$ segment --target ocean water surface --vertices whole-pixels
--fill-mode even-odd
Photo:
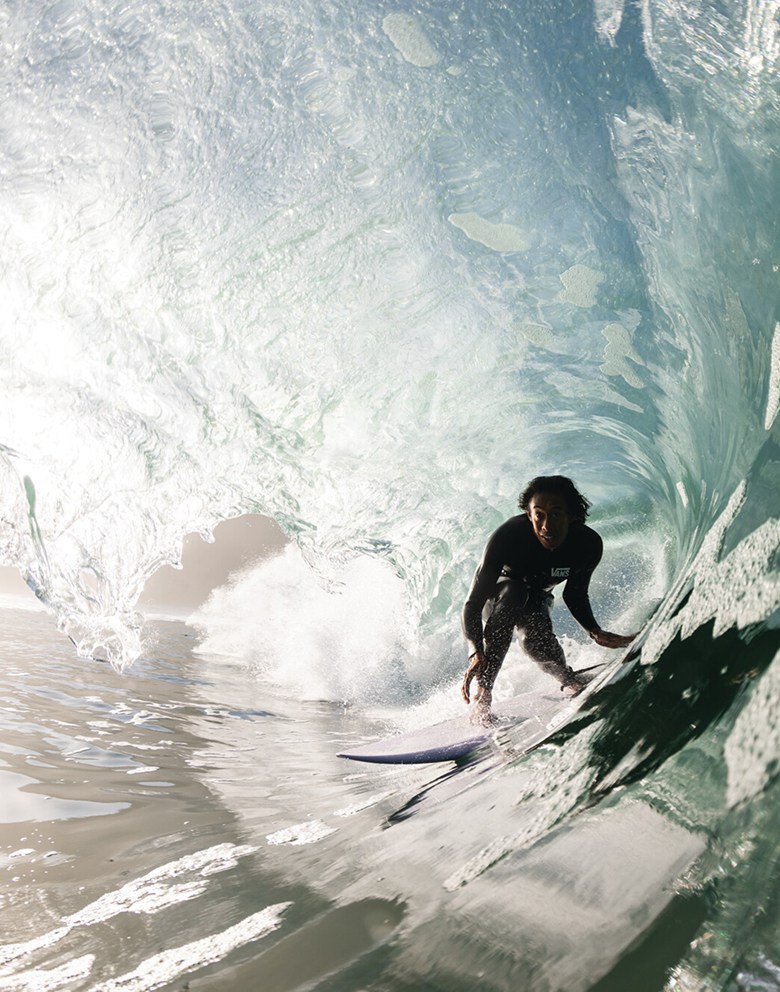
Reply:
[[[637,992],[780,989],[780,717],[780,335],[778,6],[776,0],[337,3],[202,2],[7,2],[0,11],[0,375],[0,557],[30,590],[2,609],[0,989],[237,989],[399,992]],[[458,616],[479,552],[532,475],[570,474],[589,498],[606,553],[591,586],[595,614],[606,629],[642,631],[628,655],[596,648],[558,604],[553,618],[574,667],[609,664],[543,747],[523,755],[510,729],[461,765],[364,767],[336,757],[342,748],[456,715],[465,656]],[[544,678],[514,646],[495,691],[502,697],[544,686]],[[225,559],[186,564],[186,535],[202,535]],[[175,600],[171,564],[200,591]]]

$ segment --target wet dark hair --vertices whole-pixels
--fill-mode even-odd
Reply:
[[[564,499],[568,511],[575,522],[584,523],[591,505],[589,500],[578,491],[571,479],[565,476],[555,475],[553,476],[541,476],[534,478],[520,495],[518,505],[521,510],[527,512],[530,503],[534,496],[540,493],[554,494],[559,495]]]

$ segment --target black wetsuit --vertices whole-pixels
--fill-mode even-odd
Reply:
[[[564,542],[554,550],[547,550],[537,538],[526,513],[511,518],[499,527],[489,539],[474,577],[462,614],[463,628],[471,654],[478,649],[484,650],[489,670],[477,681],[490,689],[501,666],[515,628],[523,631],[523,647],[535,662],[565,685],[574,677],[553,631],[549,614],[552,587],[564,582],[563,599],[575,619],[588,631],[599,628],[589,603],[588,588],[591,576],[602,556],[603,546],[600,536],[585,524],[572,523]],[[489,613],[483,629],[483,612],[487,605]]]

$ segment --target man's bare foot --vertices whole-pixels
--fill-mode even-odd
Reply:
[[[472,726],[490,727],[498,724],[498,718],[493,714],[489,708],[486,708],[475,702],[470,715],[470,722]]]
[[[492,699],[492,691],[481,686],[478,690],[474,704],[470,716],[470,724],[478,726],[490,726],[494,724],[496,720],[491,711]]]
[[[580,694],[586,687],[587,683],[576,678],[568,682],[561,685],[561,690],[565,698],[572,698]]]

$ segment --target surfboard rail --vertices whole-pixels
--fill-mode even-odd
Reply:
[[[337,756],[349,760],[385,764],[417,764],[456,761],[466,757],[487,741],[504,731],[522,724],[528,724],[529,746],[535,746],[556,730],[578,706],[578,697],[563,699],[558,688],[552,685],[549,689],[527,692],[493,705],[495,723],[488,726],[474,725],[465,711],[463,715],[423,728],[410,731],[342,751]],[[599,665],[579,672],[595,678],[605,666]]]

